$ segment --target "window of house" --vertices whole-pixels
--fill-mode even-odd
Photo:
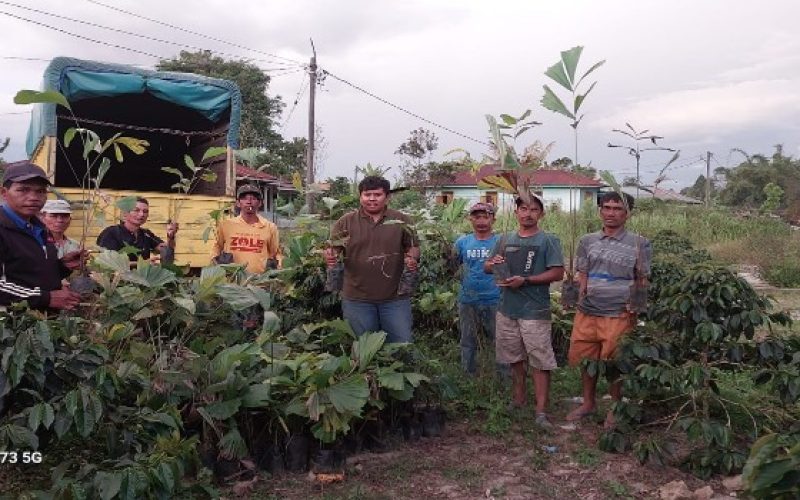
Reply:
[[[496,207],[498,200],[498,193],[495,191],[487,191],[480,199],[481,202],[490,204]]]
[[[454,197],[454,193],[451,191],[443,191],[438,195],[436,197],[436,203],[442,205],[448,205],[453,201]]]

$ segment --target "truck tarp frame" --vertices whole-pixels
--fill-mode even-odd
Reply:
[[[96,62],[58,56],[52,60],[44,73],[43,90],[58,90],[71,102],[94,97],[112,97],[118,95],[148,93],[159,99],[197,111],[214,123],[219,121],[227,109],[231,110],[226,142],[231,148],[237,149],[241,111],[241,93],[235,82],[186,73],[152,71],[124,65]],[[57,132],[57,104],[36,104],[33,110],[26,143],[27,154],[32,156],[42,136],[55,136]]]

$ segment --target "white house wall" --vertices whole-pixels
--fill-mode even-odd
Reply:
[[[570,188],[557,188],[545,187],[542,191],[547,209],[556,204],[563,210],[571,210],[570,197]],[[468,200],[468,206],[481,201],[481,197],[485,195],[487,191],[493,191],[479,189],[475,187],[453,186],[455,187],[445,187],[436,191],[434,198],[444,192],[452,192],[454,197]],[[572,192],[572,199],[576,209],[580,209],[586,190],[593,194],[591,200],[592,205],[596,204],[597,194],[597,188],[586,189],[576,188]],[[498,192],[498,202],[499,208],[504,209],[513,208],[514,199],[512,195],[501,192]]]

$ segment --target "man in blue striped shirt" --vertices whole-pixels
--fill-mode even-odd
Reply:
[[[609,360],[613,358],[620,338],[635,326],[636,315],[630,306],[630,289],[635,282],[645,284],[650,271],[651,251],[650,242],[643,237],[627,231],[625,225],[634,206],[633,196],[610,192],[603,195],[598,201],[603,226],[601,231],[585,235],[580,241],[577,251],[577,268],[580,287],[580,297],[571,335],[569,362],[572,366],[578,365],[585,359]],[[583,403],[566,417],[568,421],[575,421],[594,414],[596,410],[596,391],[597,377],[592,377],[582,368]],[[621,399],[621,381],[617,379],[610,382],[609,392],[614,402]],[[606,427],[614,426],[613,416],[610,411],[606,419]]]

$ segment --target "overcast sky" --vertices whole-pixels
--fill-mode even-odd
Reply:
[[[788,154],[800,154],[800,38],[797,34],[800,2],[727,0],[479,1],[274,0],[266,2],[227,0],[99,0],[130,11],[239,45],[252,51],[203,38],[112,10],[86,0],[15,0],[23,6],[142,34],[248,58],[275,75],[268,93],[281,95],[287,104],[284,121],[298,93],[302,95],[283,132],[286,137],[307,135],[308,87],[301,66],[310,56],[309,37],[314,38],[320,67],[410,111],[478,140],[487,140],[486,114],[519,114],[529,107],[541,125],[522,138],[520,147],[535,140],[556,143],[549,159],[574,155],[570,121],[539,106],[543,84],[549,83],[543,72],[559,59],[559,52],[579,44],[585,46],[580,70],[601,59],[608,61],[592,75],[599,83],[583,105],[586,116],[579,129],[580,161],[624,177],[634,171],[634,158],[606,144],[626,139],[610,131],[627,123],[665,137],[661,144],[682,150],[665,187],[683,187],[705,171],[705,151],[715,153],[712,167],[737,165],[741,158],[729,151],[733,148],[769,155],[780,142]],[[8,13],[85,36],[167,57],[176,56],[180,48],[26,11],[0,0],[0,31],[2,35],[0,95],[0,137],[11,137],[11,144],[3,156],[8,161],[25,158],[24,144],[28,115],[11,101],[18,89],[38,87],[48,59],[59,55],[152,67],[155,58],[84,40],[12,17]],[[393,152],[418,126],[431,129],[441,138],[437,160],[452,148],[464,148],[479,158],[485,147],[420,121],[329,77],[317,93],[317,117],[325,142],[322,176],[352,175],[354,165],[396,166],[401,161]],[[670,157],[669,153],[649,152],[642,156],[642,181],[649,181]],[[292,60],[274,59],[264,52]]]

